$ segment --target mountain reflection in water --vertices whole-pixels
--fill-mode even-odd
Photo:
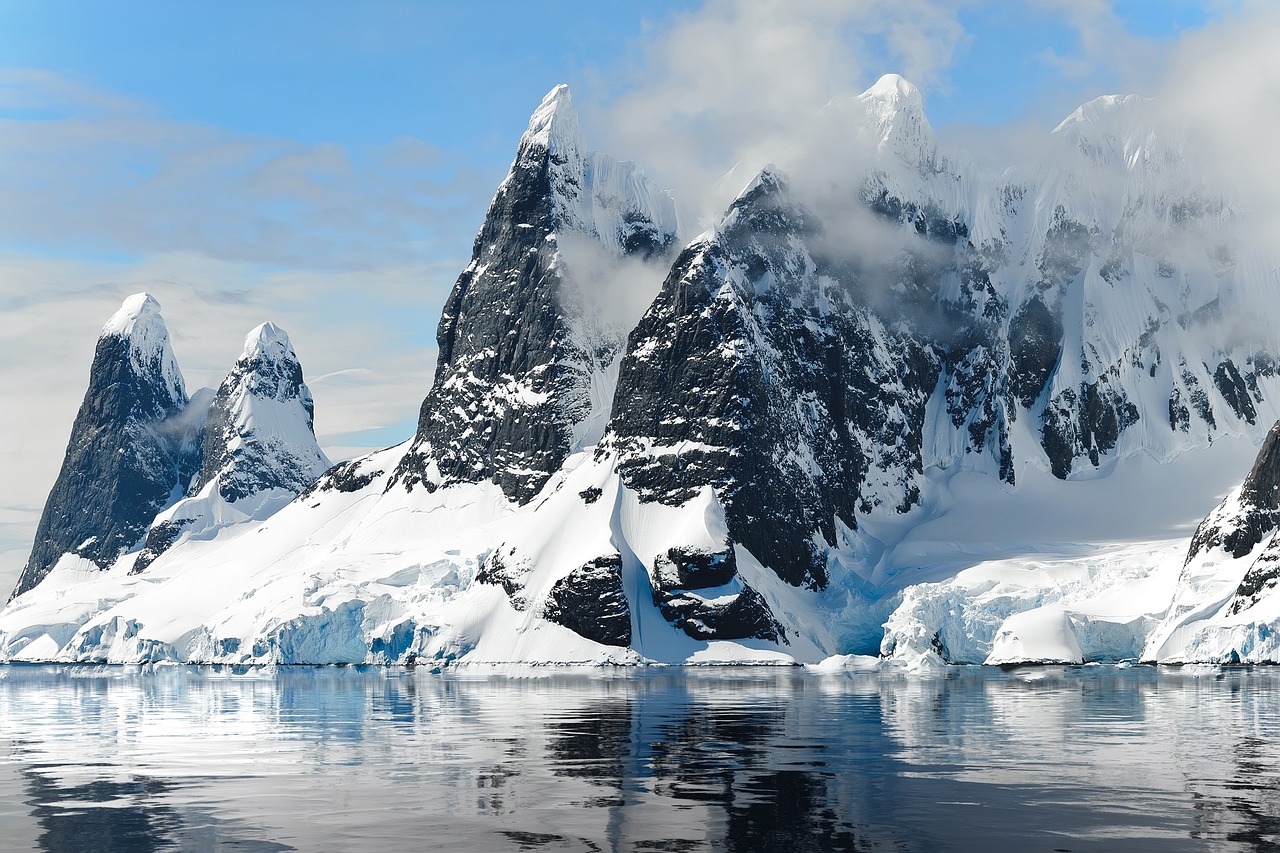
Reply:
[[[1280,844],[1280,671],[1269,669],[1042,668],[1008,671],[958,668],[936,675],[867,672],[821,676],[790,668],[459,671],[442,675],[376,668],[256,669],[0,666],[0,848],[54,851],[213,850],[580,850],[584,851],[1095,850],[1265,850]]]

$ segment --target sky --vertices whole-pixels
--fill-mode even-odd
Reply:
[[[253,326],[270,319],[290,332],[316,400],[316,434],[335,461],[409,438],[433,373],[437,317],[533,108],[555,84],[569,83],[590,146],[639,163],[675,195],[687,220],[705,217],[706,187],[746,155],[785,137],[799,116],[842,94],[861,92],[885,72],[900,72],[922,89],[929,118],[943,139],[997,156],[984,141],[1047,133],[1080,102],[1105,93],[1186,94],[1211,118],[1222,110],[1221,80],[1205,81],[1205,67],[1239,75],[1272,50],[1275,18],[1268,3],[1039,0],[1018,4],[980,0],[650,0],[644,3],[496,0],[476,3],[302,0],[187,2],[0,0],[0,523],[0,582],[24,562],[41,508],[58,471],[100,328],[126,295],[146,289],[160,301],[189,390],[218,384]],[[1236,102],[1243,112],[1277,95],[1275,74]]]

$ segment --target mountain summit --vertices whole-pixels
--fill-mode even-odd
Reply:
[[[437,331],[439,351],[434,384],[422,406],[415,440],[397,469],[395,481],[408,488],[493,480],[517,504],[529,501],[561,465],[574,446],[579,426],[590,417],[600,384],[609,384],[610,369],[625,341],[625,329],[610,335],[593,334],[594,318],[583,313],[579,289],[592,283],[577,280],[562,243],[578,240],[593,257],[660,257],[674,241],[677,229],[674,205],[635,165],[585,150],[567,85],[553,89],[534,112],[508,174],[495,195],[474,246],[472,259],[448,298]]]
[[[145,292],[129,296],[103,328],[96,347],[87,390],[73,426],[63,466],[48,499],[37,530],[35,544],[13,595],[18,596],[36,586],[66,554],[84,559],[104,569],[138,542],[155,514],[179,496],[199,463],[198,434],[182,416],[189,401],[158,301]]]

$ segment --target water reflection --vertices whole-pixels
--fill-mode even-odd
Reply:
[[[0,847],[41,850],[333,850],[402,849],[714,851],[806,850],[1265,850],[1280,844],[1280,673],[1270,670],[1055,668],[1011,671],[958,669],[929,678],[873,673],[818,677],[792,669],[422,674],[375,668],[230,671],[226,669],[0,666]]]

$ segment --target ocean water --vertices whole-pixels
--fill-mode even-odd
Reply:
[[[956,668],[930,676],[877,671],[821,676],[793,668],[730,668],[425,672],[377,668],[281,668],[0,666],[0,850],[471,851],[762,851],[895,850],[912,851],[1273,850],[1280,844],[1280,669],[1059,667],[1014,669]]]

